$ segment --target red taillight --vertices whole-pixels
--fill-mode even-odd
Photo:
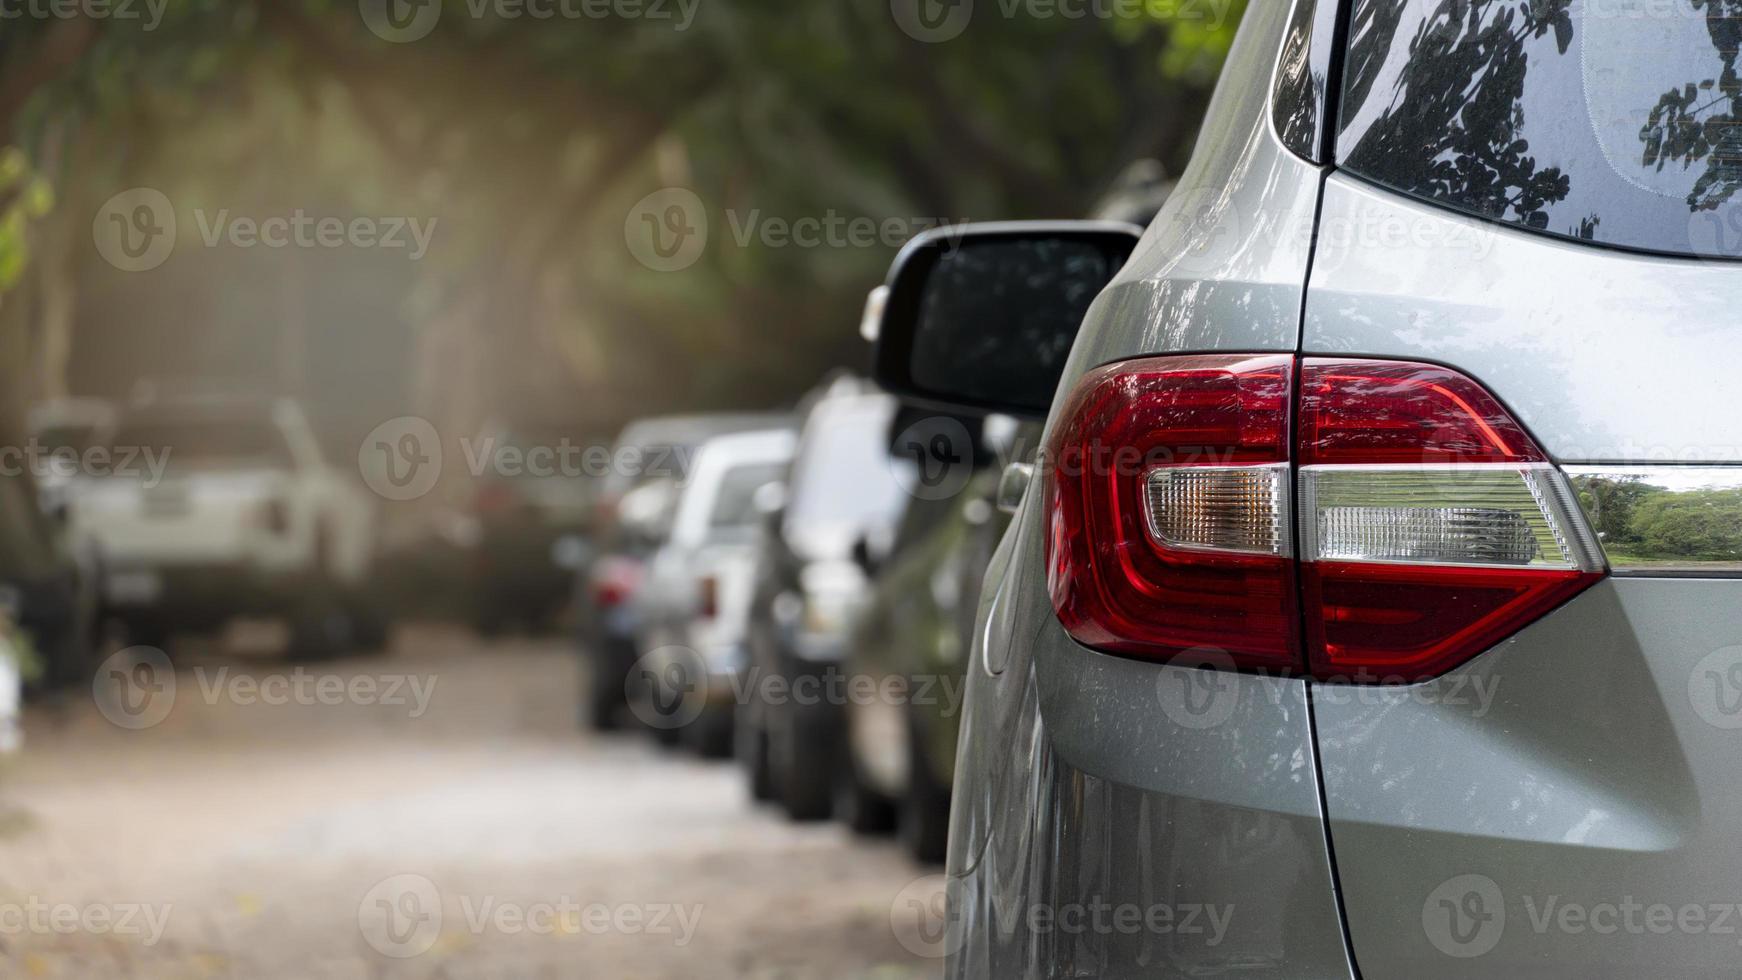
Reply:
[[[593,603],[600,608],[613,608],[627,603],[633,596],[642,579],[642,569],[639,563],[631,559],[613,556],[601,559],[594,567],[590,581]]]
[[[699,580],[699,607],[698,612],[700,617],[710,619],[716,617],[719,611],[718,596],[718,580],[713,576],[706,576]]]
[[[1457,371],[1435,365],[1367,360],[1306,359],[1301,374],[1299,447],[1303,592],[1310,668],[1319,677],[1360,680],[1415,680],[1443,673],[1494,646],[1601,578],[1601,564],[1564,479],[1533,440],[1487,390]]]
[[[1287,671],[1299,663],[1296,588],[1286,516],[1289,407],[1293,359],[1286,356],[1219,356],[1148,359],[1091,372],[1075,391],[1048,452],[1049,589],[1062,622],[1080,642],[1108,650],[1162,660],[1206,646],[1224,651],[1246,666]],[[1157,526],[1153,499],[1177,502],[1176,519]]]
[[[494,482],[486,485],[478,492],[474,500],[475,512],[483,516],[497,516],[505,514],[514,509],[519,503],[518,495],[512,487],[503,482]]]
[[[1049,451],[1049,587],[1061,621],[1076,640],[1099,649],[1156,659],[1212,650],[1244,669],[1310,673],[1318,678],[1363,681],[1417,680],[1443,672],[1485,651],[1602,577],[1602,562],[1563,477],[1519,424],[1476,382],[1448,368],[1414,363],[1310,358],[1301,361],[1295,470],[1290,469],[1289,411],[1294,360],[1286,355],[1147,358],[1092,371],[1074,390]]]

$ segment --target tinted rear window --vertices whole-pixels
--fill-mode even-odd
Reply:
[[[1737,63],[1742,40],[1742,0],[1353,0],[1338,151],[1342,167],[1385,186],[1475,214],[1562,236],[1651,251],[1705,257],[1742,258],[1742,86]]]
[[[291,466],[293,461],[281,430],[269,419],[207,420],[135,421],[124,424],[112,439],[113,446],[125,448],[152,448],[166,450],[170,467]]]

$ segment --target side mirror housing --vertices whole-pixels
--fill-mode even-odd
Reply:
[[[759,487],[752,496],[752,506],[764,530],[775,537],[779,536],[787,508],[788,494],[786,485],[781,482],[770,482]]]
[[[860,536],[854,542],[852,550],[852,557],[855,562],[868,578],[875,577],[879,564],[872,551],[872,547],[868,536]]]
[[[970,224],[931,230],[911,240],[896,257],[883,292],[867,307],[867,319],[877,312],[878,322],[861,328],[876,337],[874,376],[886,390],[921,403],[981,413],[998,412],[1026,419],[1046,416],[1085,312],[1134,251],[1143,230],[1121,222],[1047,221]]]

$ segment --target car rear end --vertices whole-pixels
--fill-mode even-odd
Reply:
[[[678,501],[670,539],[650,560],[647,580],[636,597],[640,666],[654,677],[669,679],[675,667],[694,704],[687,702],[669,719],[683,730],[676,735],[709,756],[730,756],[738,688],[749,664],[748,633],[758,559],[760,517],[754,502],[759,491],[785,481],[798,440],[793,430],[784,428],[716,436],[701,444],[692,473]]]
[[[319,519],[306,494],[296,493],[294,454],[272,416],[264,412],[237,415],[143,414],[121,424],[110,453],[136,460],[112,475],[88,481],[73,500],[73,534],[96,543],[106,560],[105,599],[119,613],[160,615],[188,625],[208,624],[233,612],[264,611],[283,604],[314,565],[320,536],[311,526]]]
[[[1731,408],[1730,356],[1738,351],[1737,58],[1742,9],[1702,2],[1594,5],[1363,0],[1250,8],[1191,169],[1132,260],[1086,318],[1049,423],[1048,455],[990,572],[962,742],[950,855],[950,976],[1590,977],[1736,975],[1742,779],[1731,762],[1742,711],[1742,422]],[[1306,126],[1285,110],[1290,66],[1332,66],[1304,89]]]
[[[1301,345],[1308,353],[1446,363],[1481,383],[1557,469],[1575,499],[1568,521],[1595,536],[1599,577],[1563,603],[1508,620],[1492,647],[1424,684],[1378,691],[1312,688],[1327,819],[1354,957],[1366,977],[1734,977],[1742,931],[1741,775],[1733,762],[1742,718],[1742,424],[1734,406],[1742,220],[1737,175],[1742,89],[1736,75],[1742,7],[1686,0],[1675,3],[1492,5],[1355,4],[1337,145],[1339,171],[1328,178]],[[1376,242],[1360,228],[1408,230]]]

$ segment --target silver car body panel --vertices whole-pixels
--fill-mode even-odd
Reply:
[[[1059,625],[1046,592],[1042,508],[1036,479],[989,568],[959,747],[950,851],[950,977],[1084,976],[1173,977],[1219,974],[1310,980],[1351,977],[1326,843],[1304,682],[1200,671],[1108,657],[1075,644]],[[1082,374],[1104,362],[1141,355],[1210,350],[1295,350],[1320,172],[1281,147],[1270,124],[1269,83],[1290,10],[1288,4],[1254,4],[1248,11],[1208,116],[1192,166],[1124,269],[1089,312],[1064,374],[1061,397]],[[1097,904],[1145,917],[1141,929],[1073,930],[1045,921]]]
[[[1607,580],[1482,657],[1438,681],[1404,688],[1314,687],[1314,701],[1331,828],[1351,938],[1360,968],[1369,977],[1474,978],[1525,976],[1541,978],[1736,977],[1742,924],[1742,850],[1736,846],[1736,814],[1742,811],[1742,779],[1737,779],[1736,750],[1742,727],[1742,581],[1632,578]]]
[[[1249,7],[1201,131],[1191,165],[1127,263],[1090,309],[1062,378],[1060,399],[1083,373],[1107,362],[1148,354],[1211,351],[1293,351],[1299,339],[1302,290],[1310,254],[1321,171],[1282,147],[1271,124],[1270,82],[1290,12],[1288,3],[1263,3]]]
[[[1556,461],[1585,463],[1742,463],[1742,416],[1735,411],[1735,360],[1717,354],[1742,351],[1735,311],[1742,288],[1733,264],[1658,257],[1577,244],[1471,218],[1377,189],[1339,172],[1328,179],[1302,344],[1305,352],[1435,360],[1456,366],[1495,392]]]
[[[1355,961],[1369,977],[1736,977],[1739,969],[1742,779],[1736,756],[1742,708],[1742,581],[1634,576],[1606,580],[1470,663],[1429,684],[1387,689],[1315,684],[1312,691],[1330,832]],[[1726,351],[1738,350],[1737,272],[1721,264],[1650,256],[1573,243],[1457,215],[1336,174],[1327,180],[1321,237],[1307,300],[1303,352],[1443,361],[1474,377],[1505,402],[1549,454],[1577,475],[1625,472],[1624,463],[1734,463],[1742,435]],[[1636,574],[1623,526],[1603,543],[1612,563]],[[1587,479],[1582,506],[1595,518]]]

